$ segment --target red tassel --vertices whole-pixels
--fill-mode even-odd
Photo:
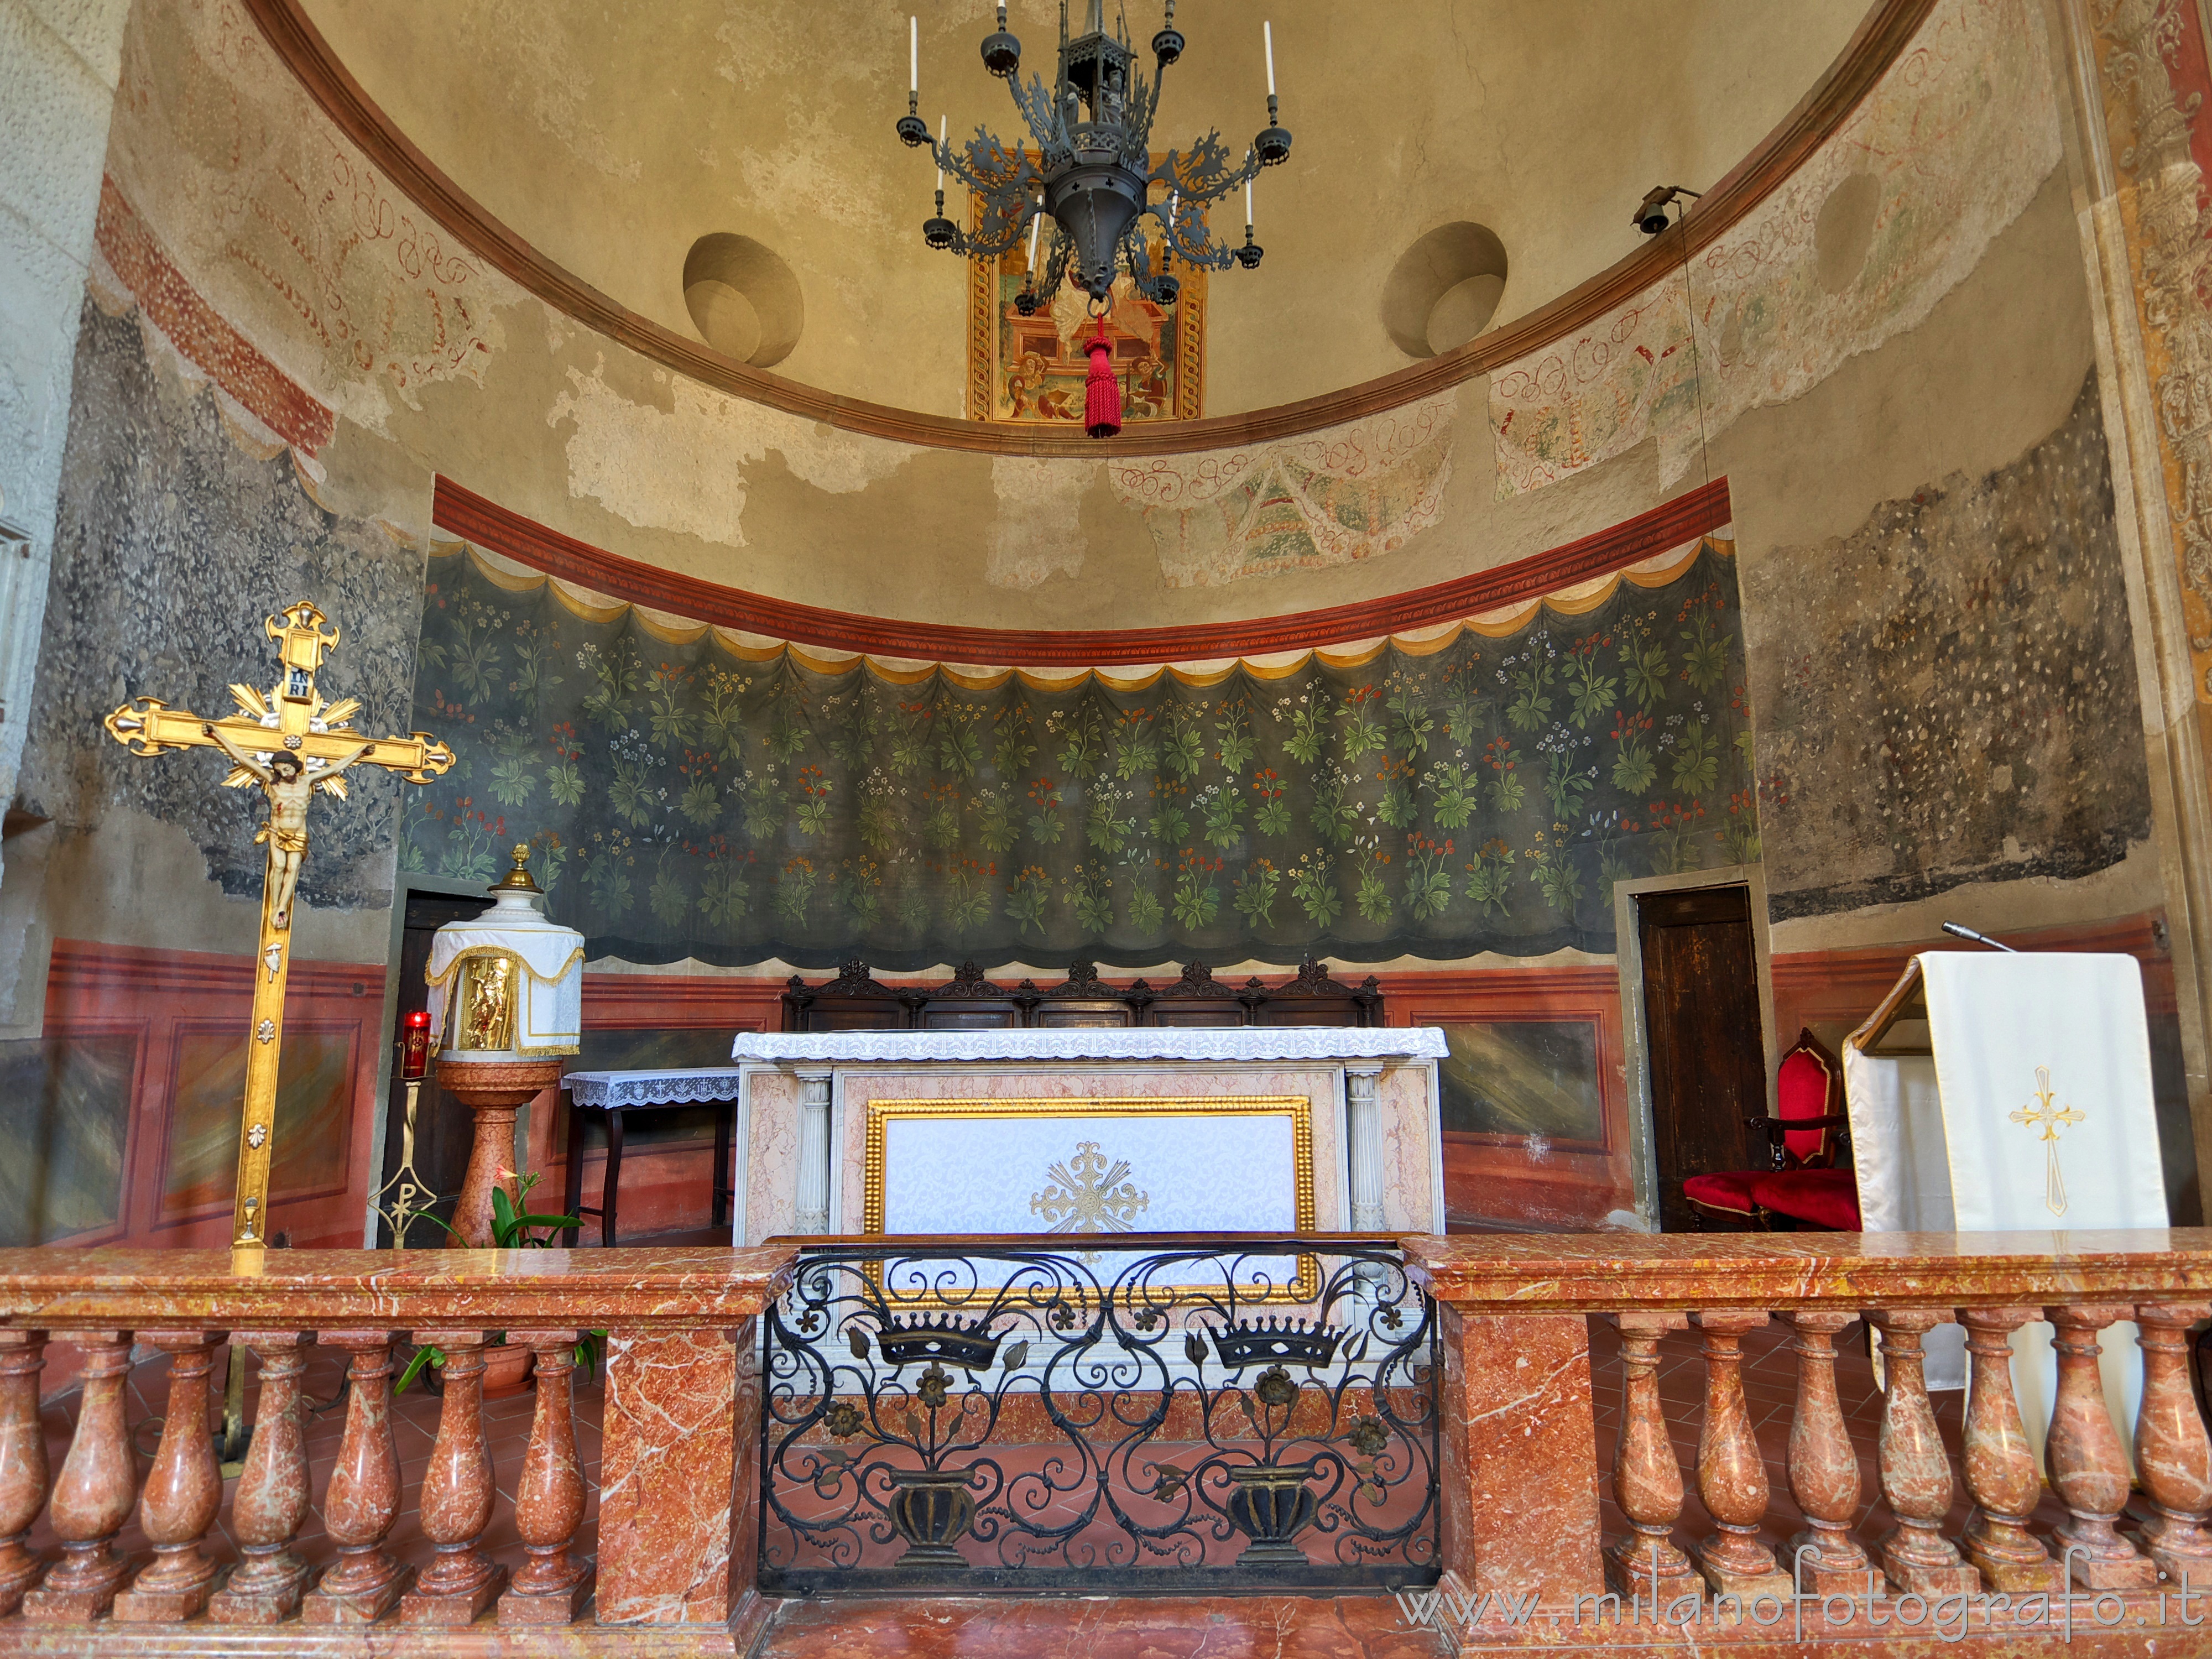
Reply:
[[[1086,381],[1086,431],[1093,439],[1116,436],[1121,429],[1122,401],[1120,386],[1109,361],[1113,348],[1106,335],[1105,317],[1098,317],[1097,335],[1084,346],[1091,359]]]

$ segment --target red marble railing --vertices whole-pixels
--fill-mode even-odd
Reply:
[[[2212,1315],[2212,1229],[1976,1235],[1475,1236],[1406,1240],[1410,1269],[1437,1300],[1445,1351],[1445,1584],[1456,1597],[1541,1593],[1551,1607],[1615,1594],[1705,1625],[1769,1595],[1793,1611],[1793,1567],[1808,1597],[1923,1597],[1923,1613],[1946,1597],[2031,1597],[2107,1591],[2147,1641],[2172,1611],[2157,1593],[2195,1586],[2197,1623],[2212,1591],[2212,1446],[2190,1376],[2189,1330]],[[1806,1525],[1784,1547],[1764,1535],[1771,1493],[1741,1382],[1740,1344],[1771,1319],[1788,1328],[1797,1379],[1787,1449],[1788,1488]],[[1893,1524],[1872,1553],[1851,1535],[1863,1504],[1860,1465],[1838,1396],[1836,1334],[1861,1316],[1881,1332],[1886,1369],[1876,1462],[1880,1496]],[[2044,1495],[2012,1381],[2008,1333],[2038,1318],[2056,1325],[2058,1383],[2045,1449],[2051,1483],[2065,1512],[2047,1545],[2027,1524]],[[1675,1536],[1686,1490],[1656,1371],[1668,1333],[1696,1331],[1705,1375],[1693,1479],[1712,1532],[1682,1547]],[[2098,1374],[2098,1334],[2123,1319],[2137,1323],[2145,1384],[2132,1449],[2148,1517],[2117,1528],[2131,1493],[2130,1462]],[[1972,1364],[1957,1470],[1941,1437],[1922,1367],[1925,1333],[1954,1320],[1965,1325]],[[1627,1531],[1603,1540],[1589,1336],[1595,1318],[1618,1330],[1620,1418],[1609,1486]],[[1943,1530],[1960,1480],[1973,1507],[1960,1534]]]
[[[793,1249],[736,1250],[272,1252],[260,1276],[234,1276],[227,1251],[0,1251],[0,1651],[89,1652],[93,1621],[137,1653],[166,1626],[198,1630],[194,1653],[253,1646],[248,1631],[224,1639],[207,1626],[419,1626],[428,1652],[442,1650],[439,1634],[492,1615],[500,1626],[573,1626],[591,1597],[590,1626],[708,1626],[696,1651],[745,1653],[769,1613],[753,1587],[758,1395],[753,1369],[757,1317],[788,1281]],[[496,1332],[535,1351],[537,1388],[530,1433],[514,1488],[523,1562],[495,1562],[478,1547],[492,1512],[496,1478],[481,1412],[485,1341]],[[402,1472],[391,1418],[394,1342],[404,1337],[444,1351],[439,1426],[418,1494],[421,1527],[434,1553],[419,1571],[384,1548],[403,1504]],[[314,1581],[289,1548],[314,1499],[302,1432],[301,1374],[311,1344],[344,1350],[349,1384],[342,1440],[319,1506],[338,1559]],[[255,1355],[261,1379],[252,1437],[232,1494],[229,1529],[243,1559],[224,1576],[203,1548],[225,1496],[209,1424],[211,1352],[227,1340]],[[570,1402],[574,1344],[590,1328],[609,1332],[598,1556],[589,1566],[570,1553],[586,1506]],[[123,1390],[135,1343],[170,1355],[163,1435],[142,1487],[125,1421]],[[81,1352],[84,1379],[74,1434],[58,1472],[49,1472],[37,1384],[46,1346],[65,1342]],[[114,1543],[135,1510],[153,1559],[125,1561]],[[42,1510],[61,1547],[58,1560],[41,1559],[27,1540]]]
[[[273,1252],[263,1276],[236,1278],[222,1252],[0,1251],[0,1652],[263,1651],[270,1635],[210,1628],[289,1622],[287,1652],[430,1652],[496,1650],[480,1644],[490,1623],[559,1626],[560,1651],[747,1652],[771,1613],[755,1588],[760,1398],[754,1322],[789,1283],[798,1244],[739,1251]],[[2189,1330],[2212,1314],[2212,1231],[1990,1235],[1480,1236],[1404,1239],[1407,1263],[1437,1304],[1442,1361],[1444,1587],[1462,1598],[1535,1595],[1578,1624],[1633,1624],[1605,1595],[1693,1611],[1678,1638],[1721,1645],[1774,1639],[1743,1620],[1763,1594],[1787,1601],[1799,1549],[1806,1592],[1864,1603],[1871,1596],[2049,1598],[2069,1584],[2127,1617],[2095,1651],[2187,1651],[2162,1594],[2192,1585],[2200,1623],[2212,1585],[2212,1445],[2190,1380]],[[495,1330],[530,1343],[543,1369],[526,1452],[514,1475],[522,1559],[500,1562],[479,1547],[495,1484],[479,1411],[482,1344]],[[386,1548],[403,1488],[389,1415],[392,1343],[404,1334],[447,1352],[440,1424],[418,1498],[432,1559],[417,1569]],[[319,1500],[338,1560],[313,1582],[289,1549],[313,1500],[301,1435],[301,1376],[311,1344],[344,1350],[352,1381],[339,1455]],[[227,1501],[241,1561],[223,1577],[204,1547],[226,1497],[207,1434],[211,1351],[227,1338],[254,1354],[261,1378],[253,1443]],[[1853,1535],[1867,1496],[1837,1389],[1838,1334],[1862,1316],[1881,1332],[1887,1372],[1874,1472],[1888,1530],[1869,1546]],[[1783,1540],[1742,1376],[1744,1346],[1773,1322],[1787,1328],[1796,1379],[1785,1481],[1803,1525]],[[571,1551],[584,1502],[569,1419],[568,1346],[586,1328],[611,1330],[598,1555],[587,1567]],[[2004,1359],[2008,1332],[2039,1316],[2057,1326],[2058,1386],[2047,1440],[2054,1527]],[[1925,1334],[1955,1319],[1976,1358],[1956,1460],[1947,1452],[1920,1367]],[[2132,1447],[2141,1498],[2097,1374],[2098,1334],[2123,1319],[2138,1325],[2145,1385]],[[161,1441],[141,1485],[125,1421],[125,1382],[134,1343],[168,1354],[169,1396]],[[37,1378],[48,1344],[71,1345],[85,1362],[75,1435],[58,1469],[48,1468]],[[1659,1376],[1662,1348],[1694,1333],[1703,1379],[1695,1461],[1686,1479]],[[1593,1386],[1590,1334],[1601,1320],[1619,1334],[1618,1375]],[[1620,1401],[1608,1483],[1593,1404],[1599,1395]],[[1835,1606],[1796,1604],[1806,1640],[1841,1633]],[[123,1559],[115,1540],[135,1512],[153,1554]],[[1711,1527],[1677,1536],[1692,1480]],[[1601,1536],[1601,1494],[1610,1489],[1624,1521],[1620,1536]],[[44,1513],[60,1549],[34,1553],[28,1534]],[[1965,1633],[2012,1640],[1991,1613]],[[1949,1522],[1960,1490],[1974,1505],[1963,1528]]]

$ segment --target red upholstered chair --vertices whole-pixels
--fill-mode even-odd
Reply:
[[[1762,1132],[1772,1148],[1770,1169],[1695,1176],[1684,1181],[1684,1195],[1701,1221],[1710,1214],[1768,1229],[1775,1215],[1818,1230],[1859,1231],[1860,1222],[1854,1173],[1832,1167],[1838,1151],[1847,1140],[1848,1118],[1843,1109],[1843,1079],[1839,1062],[1808,1030],[1802,1030],[1798,1041],[1784,1055],[1778,1069],[1778,1115],[1747,1118],[1747,1127]]]

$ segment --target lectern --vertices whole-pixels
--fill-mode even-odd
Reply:
[[[1843,1066],[1864,1231],[2023,1233],[2022,1249],[2063,1255],[2069,1231],[2167,1225],[2140,965],[2127,955],[1939,951],[1917,955],[1873,1014],[1845,1041]],[[2051,1325],[2036,1322],[2014,1334],[2014,1374],[2025,1426],[2039,1457],[2056,1387]],[[2106,1393],[2117,1419],[2131,1429],[2141,1383],[2132,1325],[2113,1325],[2104,1336]],[[1964,1330],[1952,1324],[1927,1334],[1929,1387],[1958,1389],[1966,1385]]]

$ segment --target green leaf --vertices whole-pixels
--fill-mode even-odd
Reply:
[[[1018,1342],[1006,1351],[1003,1358],[1004,1369],[1009,1372],[1018,1371],[1026,1361],[1029,1346],[1025,1340]]]

